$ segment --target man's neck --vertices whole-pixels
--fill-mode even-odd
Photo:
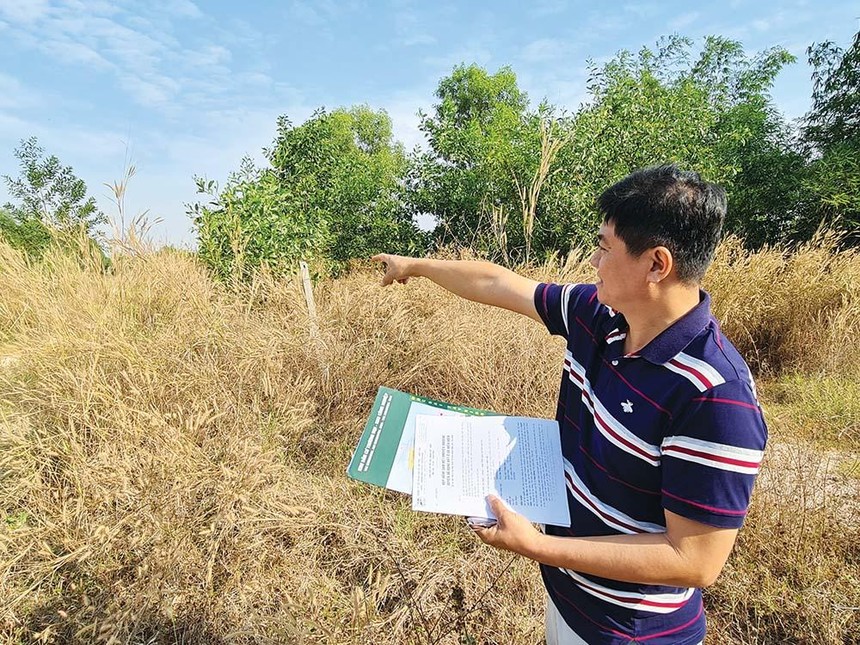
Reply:
[[[678,284],[653,295],[653,296],[628,312],[623,312],[628,325],[628,330],[624,348],[627,355],[638,352],[660,334],[699,304],[700,300],[699,288],[695,285],[682,285]]]

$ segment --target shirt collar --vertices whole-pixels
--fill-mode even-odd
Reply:
[[[697,336],[707,327],[711,320],[710,295],[701,289],[699,293],[700,301],[696,306],[662,332],[639,351],[635,354],[655,364],[661,365],[666,363],[684,349]],[[608,334],[612,330],[617,328],[621,331],[626,331],[628,326],[623,314],[618,313],[607,320],[604,326],[604,334]],[[619,343],[620,348],[624,343]]]

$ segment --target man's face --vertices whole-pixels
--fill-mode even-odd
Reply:
[[[604,223],[599,229],[597,237],[597,247],[589,260],[598,272],[597,293],[600,302],[622,313],[630,311],[648,297],[647,276],[652,263],[647,251],[637,258],[630,254],[625,243],[614,232],[614,224]]]

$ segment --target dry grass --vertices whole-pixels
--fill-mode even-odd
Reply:
[[[407,499],[349,481],[343,474],[378,384],[509,413],[552,416],[558,383],[561,345],[528,320],[452,298],[425,281],[383,290],[367,270],[316,285],[320,337],[314,341],[299,284],[261,278],[238,294],[216,286],[190,256],[176,253],[130,253],[117,258],[111,273],[59,254],[36,266],[0,245],[0,619],[0,637],[8,642],[247,643],[536,643],[542,637],[542,589],[535,565],[485,548],[455,519],[411,513]],[[710,596],[713,642],[842,643],[860,630],[859,612],[837,608],[860,605],[860,543],[855,516],[845,514],[850,497],[805,510],[784,493],[786,484],[818,487],[816,475],[799,462],[795,477],[761,490],[737,555]],[[709,284],[728,333],[741,332],[766,370],[828,371],[833,380],[855,378],[842,349],[820,342],[857,335],[860,260],[821,244],[790,257],[775,251],[747,257],[731,246],[724,248]],[[587,265],[574,257],[564,267],[549,264],[531,271],[544,279],[588,279]],[[790,399],[781,413],[794,420]]]
[[[706,276],[705,286],[714,296],[714,311],[727,335],[757,371],[765,375],[776,375],[792,371],[827,373],[857,372],[858,366],[852,352],[846,351],[854,342],[860,329],[860,255],[855,251],[837,252],[837,236],[823,232],[815,239],[791,253],[781,249],[765,249],[756,253],[747,253],[738,239],[731,238],[721,245],[714,264]]]

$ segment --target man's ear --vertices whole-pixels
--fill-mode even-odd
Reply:
[[[659,246],[652,249],[648,252],[650,257],[651,265],[647,277],[648,282],[658,283],[665,279],[671,273],[674,266],[674,259],[669,249],[664,246]]]

